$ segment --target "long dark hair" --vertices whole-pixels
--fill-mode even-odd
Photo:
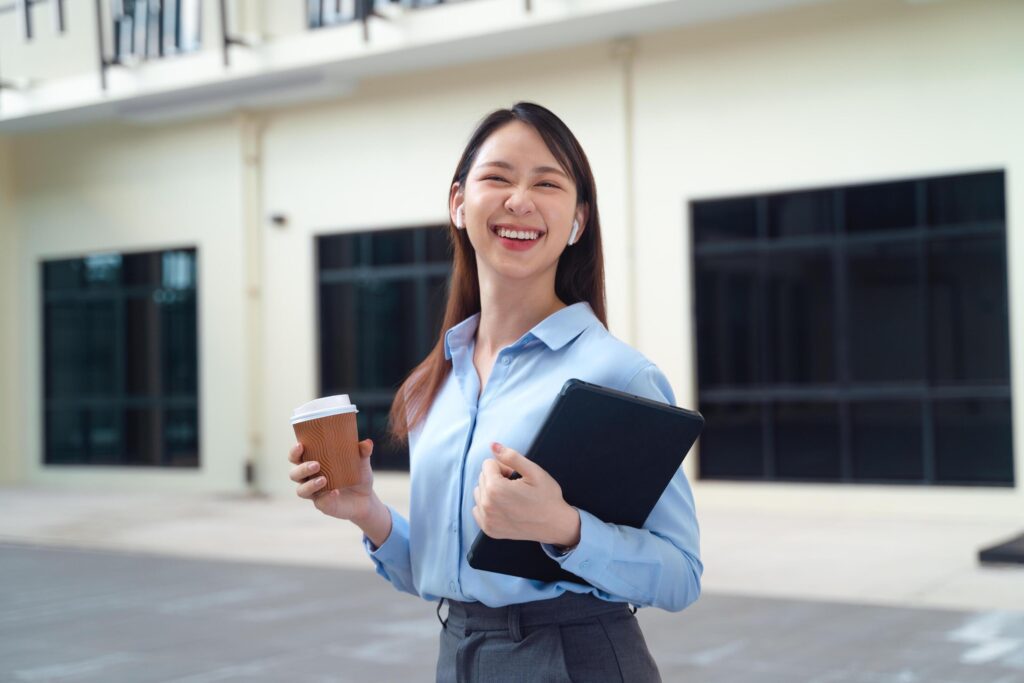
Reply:
[[[577,207],[586,206],[589,213],[582,236],[561,254],[556,271],[555,286],[556,295],[569,305],[582,301],[587,301],[598,318],[607,328],[603,255],[595,183],[588,160],[578,141],[562,120],[546,108],[530,102],[518,102],[509,109],[497,109],[482,120],[470,138],[457,165],[452,181],[464,189],[468,174],[480,148],[493,132],[511,122],[518,121],[528,124],[538,132],[553,155],[574,180],[577,192]],[[453,248],[453,267],[445,316],[437,342],[425,359],[407,375],[396,395],[390,413],[391,440],[396,444],[404,443],[409,434],[425,417],[451,368],[451,361],[445,359],[444,338],[447,330],[481,310],[479,283],[475,254],[466,230],[458,230],[449,220],[448,235]]]

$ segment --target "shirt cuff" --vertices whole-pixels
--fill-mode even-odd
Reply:
[[[541,544],[545,553],[561,565],[563,569],[584,578],[602,573],[610,562],[614,552],[615,535],[604,522],[584,510],[578,510],[580,517],[580,541],[574,549],[564,554],[559,554],[559,550],[551,544]]]
[[[388,508],[391,518],[392,526],[390,534],[381,546],[375,546],[367,536],[363,534],[363,544],[370,557],[379,562],[387,564],[408,554],[409,523],[403,516],[398,514],[389,504]]]

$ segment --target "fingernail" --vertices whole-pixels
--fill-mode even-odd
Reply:
[[[317,480],[318,483],[324,483],[326,480],[326,478],[324,477],[319,477]]]
[[[318,462],[314,461],[310,462],[307,466],[307,470],[311,472],[314,471],[318,468]]]

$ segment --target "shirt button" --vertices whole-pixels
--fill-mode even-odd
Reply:
[[[502,361],[503,365],[507,366],[510,364],[511,360],[508,356],[504,357],[503,357]]]
[[[458,531],[457,524],[455,523],[453,523],[450,528],[450,529],[452,533],[456,533]]]
[[[456,589],[456,586],[454,581],[450,581],[449,586],[450,592],[454,593]]]
[[[581,569],[585,569],[589,567],[591,561],[587,560],[583,560],[580,565]]]

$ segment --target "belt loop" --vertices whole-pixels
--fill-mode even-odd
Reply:
[[[443,596],[439,601],[436,612],[437,613],[437,617],[443,628],[446,629],[447,625],[448,618],[441,619],[441,609],[445,599]],[[450,613],[450,606],[449,608],[449,615]]]
[[[511,639],[515,642],[519,642],[523,640],[521,629],[521,609],[519,604],[512,604],[507,607],[508,623],[508,627]]]

